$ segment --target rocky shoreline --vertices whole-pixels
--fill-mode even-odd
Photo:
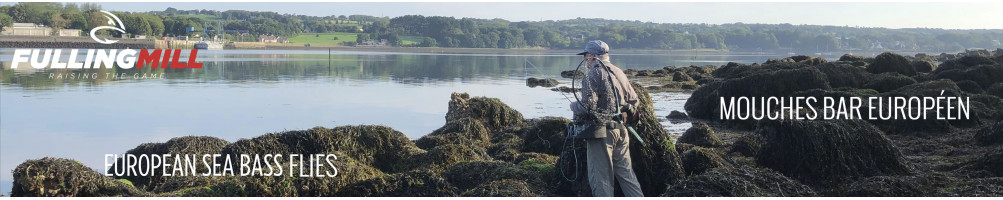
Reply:
[[[760,65],[731,63],[721,66],[668,67],[657,70],[626,70],[641,98],[641,120],[632,126],[641,134],[646,146],[632,140],[631,151],[633,163],[645,196],[1003,196],[1003,50],[983,53],[901,56],[890,52],[871,58],[845,55],[837,61],[801,56],[769,60]],[[127,152],[134,154],[196,154],[215,153],[232,156],[243,154],[306,154],[329,153],[338,155],[337,167],[341,175],[333,178],[307,178],[283,176],[210,177],[192,176],[106,177],[76,161],[54,157],[26,161],[15,169],[12,196],[589,196],[583,141],[563,139],[567,119],[555,117],[529,119],[497,99],[456,93],[451,96],[445,125],[420,139],[410,140],[403,133],[384,126],[360,125],[272,133],[232,142],[209,136],[189,136],[175,138],[163,143],[146,143]],[[970,120],[871,121],[861,120],[717,120],[718,96],[925,96],[943,91],[972,98],[973,114]],[[673,113],[672,119],[696,123],[675,142],[659,123],[648,92],[678,90],[694,91],[685,106],[686,112]],[[529,86],[551,86],[551,80],[527,80]]]

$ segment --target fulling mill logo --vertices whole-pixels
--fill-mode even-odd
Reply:
[[[115,30],[123,34],[126,33],[124,24],[117,16],[112,13],[107,11],[102,10],[100,11],[106,15],[104,17],[108,19],[108,23],[114,26],[100,26],[93,28],[90,32],[90,37],[94,40],[100,43],[105,44],[111,44],[116,42],[119,40],[98,39],[96,32],[100,30],[106,29],[110,29]],[[118,25],[116,26],[113,25]]]

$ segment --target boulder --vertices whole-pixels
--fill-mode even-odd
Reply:
[[[568,70],[566,71],[562,71],[561,73],[561,77],[566,78],[576,78],[580,80],[580,79],[584,77],[584,73],[582,71],[576,70]]]
[[[552,78],[545,78],[541,79],[530,77],[531,78],[527,78],[526,83],[527,86],[532,87],[552,87],[556,86],[561,83],[556,80]]]
[[[524,121],[523,115],[514,109],[511,108],[496,98],[478,97],[471,98],[467,93],[453,93],[450,100],[448,110],[445,117],[447,122],[458,119],[469,117],[478,120],[491,132],[497,132],[509,127],[517,126],[521,125]]]
[[[561,153],[561,144],[565,139],[567,125],[571,123],[571,120],[561,117],[545,117],[537,119],[533,119],[526,122],[526,127],[522,128],[518,134],[524,142],[521,151],[524,152],[533,152],[557,155]]]
[[[994,124],[987,126],[983,128],[976,133],[975,140],[982,145],[986,145],[1003,144],[1003,121],[999,121]]]
[[[544,193],[552,186],[545,183],[549,180],[544,180],[537,171],[530,169],[526,169],[531,165],[526,165],[527,168],[507,162],[495,161],[474,161],[459,163],[448,168],[443,174],[447,181],[458,188],[461,191],[467,191],[491,182],[503,180],[517,180],[532,187],[537,189],[533,194]]]
[[[996,96],[1000,98],[1003,98],[1003,83],[997,83],[992,85],[985,90],[985,94]]]
[[[381,196],[386,197],[449,197],[458,196],[457,189],[454,187],[441,176],[434,172],[426,170],[416,170],[408,172],[384,175],[347,186],[345,190],[343,190],[336,196],[365,197],[377,197]]]
[[[863,57],[854,55],[849,53],[841,56],[838,61],[843,61],[852,62],[859,61],[863,60]]]
[[[249,139],[242,139],[226,146],[221,150],[222,154],[234,156],[241,154],[300,154],[341,153],[344,155],[336,154],[339,158],[349,157],[359,162],[389,173],[407,171],[409,166],[398,164],[403,160],[410,159],[416,155],[427,153],[418,147],[402,133],[386,126],[364,125],[358,126],[342,126],[331,129],[322,127],[317,127],[307,130],[288,131],[280,133],[274,133],[263,135]]]
[[[633,169],[638,179],[645,196],[656,196],[660,195],[666,185],[676,183],[684,178],[684,173],[681,163],[679,154],[675,151],[674,142],[667,130],[665,130],[659,121],[659,116],[655,114],[653,103],[648,91],[635,82],[631,84],[639,98],[639,104],[637,110],[639,117],[638,122],[628,124],[635,129],[646,145],[640,145],[640,141],[635,140],[636,138],[631,137],[630,148]]]
[[[969,66],[967,67],[940,71],[934,74],[934,78],[941,79],[949,79],[958,82],[968,80],[973,81],[983,88],[987,88],[994,84],[1003,82],[1003,65],[997,64],[993,64],[989,65],[983,65]]]
[[[987,57],[975,55],[970,55],[968,56],[964,56],[956,59],[952,58],[945,61],[939,66],[934,70],[934,73],[940,73],[945,71],[966,69],[967,68],[982,65],[991,65],[1000,64]]]
[[[662,196],[669,197],[764,197],[817,196],[817,194],[809,187],[772,170],[766,169],[745,166],[738,168],[716,168],[699,175],[691,177],[679,183],[669,186]]]
[[[874,58],[874,62],[870,63],[867,67],[867,71],[871,73],[878,74],[888,72],[893,72],[905,75],[910,76],[916,75],[916,71],[910,63],[906,58],[900,55],[890,52],[886,52],[881,54],[880,54]]]
[[[918,72],[925,73],[931,72],[936,69],[936,66],[932,60],[925,58],[921,58],[923,59],[918,59],[911,62],[912,67]]]
[[[206,154],[215,154],[220,152],[224,146],[229,145],[228,141],[219,138],[208,136],[185,136],[173,138],[163,143],[144,143],[126,152],[126,154],[132,154],[137,156],[144,155],[151,155],[174,154],[180,155],[189,154],[203,155]],[[114,178],[129,180],[137,188],[151,191],[159,186],[169,179],[178,177],[161,176],[122,176]],[[203,173],[210,170],[202,165],[198,165],[196,169],[196,173]],[[118,159],[112,167],[121,167],[123,159]],[[146,168],[147,163],[139,163],[136,168]],[[162,167],[157,167],[152,170],[157,173],[163,171]]]
[[[523,181],[512,179],[503,179],[479,185],[476,187],[465,191],[460,195],[464,197],[536,197],[543,196],[537,191],[537,189]]]
[[[719,155],[710,149],[699,147],[695,147],[683,153],[681,160],[683,164],[683,167],[688,175],[697,175],[718,167],[729,167],[732,165],[727,162]]]
[[[740,155],[747,156],[755,157],[759,152],[760,147],[761,149],[761,140],[757,134],[749,134],[738,138],[733,144],[731,148],[729,149],[728,153],[739,153]]]
[[[256,175],[228,177],[215,177],[207,183],[187,183],[170,181],[163,185],[177,184],[177,188],[183,188],[174,190],[168,196],[215,197],[310,197],[337,196],[341,193],[349,190],[349,186],[369,179],[385,176],[383,172],[372,167],[358,162],[350,157],[340,157],[332,163],[338,171],[336,177],[299,177],[290,175],[301,173],[299,167],[291,167],[288,162],[283,162],[281,168],[290,170],[284,170],[282,176],[268,176]],[[320,174],[336,173],[332,168],[321,168]],[[310,169],[314,167],[307,162],[303,169]],[[338,152],[334,154],[343,154]]]
[[[817,89],[829,90],[830,87],[825,74],[815,68],[809,67],[800,67],[802,68],[773,70],[767,68],[755,70],[740,78],[727,79],[709,83],[694,91],[684,106],[687,113],[693,118],[711,120],[720,120],[720,97],[766,97],[773,96],[778,97],[789,96],[798,91]],[[730,120],[724,122],[749,126],[755,123],[751,120],[743,121],[737,120]],[[797,66],[771,66],[777,68],[788,68]]]
[[[713,131],[707,124],[703,123],[693,123],[693,126],[686,131],[679,139],[679,142],[691,144],[699,146],[708,147],[712,147],[719,146],[725,144],[716,136],[715,136]]]
[[[674,110],[670,112],[670,114],[665,118],[672,119],[686,119],[689,117],[683,112],[681,112],[677,110]]]
[[[892,175],[905,175],[912,172],[901,153],[882,132],[872,125],[860,120],[818,120],[814,121],[800,120],[778,120],[776,121],[763,121],[755,131],[763,138],[762,147],[756,158],[758,164],[770,168],[806,184],[818,187],[827,188],[848,183],[860,178],[873,176]]]
[[[974,81],[970,80],[960,80],[962,81],[957,81],[955,82],[958,87],[963,91],[967,93],[977,94],[981,93],[985,92],[984,91],[980,85]]]
[[[825,74],[829,83],[832,88],[839,88],[844,87],[855,88],[859,88],[872,79],[873,74],[869,73],[863,68],[846,64],[830,63],[815,66],[818,70]]]
[[[678,72],[678,71],[674,73],[673,74],[673,81],[678,82],[694,81],[694,79],[688,75],[682,72]]]
[[[449,144],[458,144],[473,147],[485,148],[491,145],[490,140],[491,139],[487,129],[482,125],[480,121],[469,118],[464,118],[447,122],[443,127],[439,128],[415,141],[415,144],[422,149],[430,149],[440,145]]]
[[[148,192],[135,188],[125,179],[117,180],[103,175],[77,161],[58,158],[43,158],[35,160],[29,160],[17,166],[12,173],[14,181],[10,195],[16,197],[97,197],[120,196],[151,196]]]
[[[852,183],[841,196],[868,197],[910,197],[933,196],[938,189],[946,187],[950,180],[942,175],[912,175],[910,176],[878,176],[865,178],[859,181]]]
[[[879,92],[886,92],[894,90],[902,87],[908,85],[915,84],[916,82],[914,79],[904,75],[895,73],[883,73],[875,76],[869,81],[864,84],[861,88],[873,89]]]

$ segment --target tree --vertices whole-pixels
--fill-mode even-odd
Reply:
[[[5,13],[0,13],[0,29],[8,27],[11,27],[14,21],[13,22],[13,18]]]

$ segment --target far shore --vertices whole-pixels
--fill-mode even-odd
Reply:
[[[239,49],[288,50],[321,50],[348,51],[387,52],[434,53],[494,54],[559,54],[576,53],[578,49],[517,48],[513,49],[491,48],[458,48],[436,47],[394,47],[390,46],[374,47],[340,46],[307,46],[303,44],[287,43],[236,42],[235,42],[226,44],[225,49]],[[85,36],[75,37],[43,36],[0,36],[0,48],[129,48],[138,49],[142,48],[155,49],[168,49],[167,40],[118,38],[119,42],[111,45],[100,44]],[[696,54],[719,55],[727,54],[734,55],[772,55],[776,52],[749,52],[709,49],[693,49],[677,50],[655,49],[615,49],[618,54]],[[192,47],[187,44],[193,44],[198,41],[171,41],[173,48],[180,48],[187,49]]]
[[[382,46],[373,47],[345,46],[308,46],[303,44],[291,43],[232,42],[231,42],[226,44],[224,49],[251,50],[321,50],[344,51],[373,52],[429,53],[446,54],[569,54],[578,52],[578,49],[550,49],[537,47],[533,48],[516,48],[512,49],[492,48],[461,48],[439,47],[404,47]],[[152,39],[141,39],[117,38],[118,42],[113,44],[102,44],[94,42],[90,37],[40,36],[0,36],[0,48],[83,48],[106,49],[190,49],[197,41],[171,41]],[[786,52],[774,51],[736,51],[712,49],[684,49],[680,50],[658,49],[618,49],[614,48],[615,54],[672,54],[695,55],[760,55],[785,56]],[[863,50],[840,50],[841,53],[831,52],[835,55],[841,55],[848,52],[865,56],[874,56],[865,54],[877,54],[881,51]],[[907,51],[895,51],[904,55],[909,55],[925,52]]]

